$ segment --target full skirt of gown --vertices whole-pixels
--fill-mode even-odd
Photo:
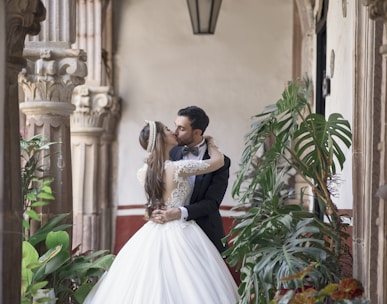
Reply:
[[[119,252],[110,268],[101,278],[86,298],[84,304],[212,304],[235,304],[238,300],[237,286],[223,259],[215,247],[198,225],[193,221],[186,222],[178,221],[173,221],[163,224],[159,224],[149,221],[137,231]]]

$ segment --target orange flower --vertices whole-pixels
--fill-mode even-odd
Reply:
[[[363,295],[364,289],[361,283],[357,280],[353,278],[348,278],[340,281],[338,285],[338,289],[334,292],[332,293],[331,297],[334,301],[346,299],[353,299],[357,297],[359,297]]]
[[[316,289],[310,288],[301,293],[299,293],[295,294],[293,298],[291,299],[290,304],[311,304],[315,303],[316,298],[313,295],[318,291],[314,290]]]

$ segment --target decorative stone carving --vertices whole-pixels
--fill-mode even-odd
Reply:
[[[22,59],[22,54],[26,35],[37,35],[41,28],[40,22],[44,20],[46,16],[46,12],[45,8],[40,0],[8,0],[6,2],[7,22],[6,26],[7,30],[7,48],[8,58],[17,58]]]
[[[104,116],[103,125],[104,132],[102,138],[104,142],[106,142],[110,143],[115,139],[116,133],[116,128],[118,124],[118,121],[120,117],[121,109],[120,100],[117,96],[113,95],[112,98],[111,107],[110,105],[109,112]]]
[[[71,129],[72,133],[86,132],[95,128],[103,130],[103,138],[109,142],[115,138],[115,133],[117,124],[120,114],[120,106],[119,99],[114,94],[111,87],[105,86],[98,86],[94,87],[85,85],[84,86],[80,86],[74,89],[72,102],[75,107],[75,111],[72,113],[71,120]]]
[[[369,12],[370,18],[375,20],[376,19],[383,18],[381,19],[387,20],[387,2],[384,0],[363,0],[363,3],[364,5],[369,7]]]
[[[25,135],[30,136],[41,134],[47,141],[58,143],[50,146],[49,168],[46,173],[54,178],[52,186],[55,197],[55,201],[41,208],[41,216],[43,221],[61,213],[71,213],[73,208],[72,203],[72,186],[70,128],[70,116],[75,108],[71,103],[72,93],[75,87],[84,83],[87,73],[85,52],[81,50],[71,49],[71,45],[75,38],[75,0],[63,0],[59,1],[43,0],[47,9],[47,18],[42,24],[42,31],[38,37],[27,37],[23,55],[27,61],[27,66],[19,75],[19,84],[22,88],[24,93],[24,101],[20,103],[20,108],[25,115],[26,125]],[[68,217],[67,222],[71,223],[72,219]]]
[[[81,245],[81,251],[111,248],[112,222],[112,216],[110,198],[108,194],[111,186],[109,182],[110,144],[113,139],[119,108],[118,100],[113,95],[110,87],[106,86],[91,87],[86,85],[75,88],[73,96],[73,103],[76,108],[71,117],[72,151],[73,166],[74,210],[74,229],[73,246]]]
[[[75,0],[42,0],[42,1],[47,9],[47,18],[41,25],[42,29],[38,36],[27,36],[25,44],[27,48],[47,48],[70,49],[72,44],[75,40],[75,25],[76,27],[75,18],[76,14],[75,7]]]
[[[72,101],[76,108],[71,118],[72,132],[76,132],[83,129],[92,128],[102,128],[104,116],[109,113],[109,109],[112,105],[112,96],[109,91],[109,87],[94,87],[83,86],[76,88],[74,92]]]
[[[57,214],[72,212],[72,183],[71,160],[70,129],[70,116],[75,108],[71,103],[71,98],[74,87],[83,83],[87,72],[84,52],[79,50],[63,49],[32,49],[24,50],[24,55],[27,59],[27,66],[19,75],[19,81],[24,93],[24,102],[20,102],[20,108],[26,116],[25,133],[29,138],[40,133],[47,141],[58,143],[50,147],[49,158],[46,158],[51,164],[45,173],[54,178],[52,185],[56,200],[42,209],[40,215],[44,222]],[[67,222],[72,222],[70,217]],[[32,230],[39,228],[34,226]]]
[[[112,1],[106,0],[85,0],[76,2],[77,15],[77,26],[76,40],[72,47],[86,50],[87,56],[88,74],[85,85],[75,89],[72,101],[76,108],[71,117],[72,151],[73,166],[74,212],[74,230],[73,246],[81,245],[83,250],[112,249],[113,226],[112,187],[112,164],[113,142],[115,138],[115,133],[120,111],[119,100],[114,94],[112,74],[112,11]]]
[[[84,83],[84,78],[87,74],[87,68],[85,63],[86,57],[85,53],[81,50],[63,49],[25,49],[24,56],[28,58],[27,64],[27,68],[22,70],[19,76],[19,82],[22,84],[26,102],[35,101],[53,101],[70,103],[72,94],[74,87]]]

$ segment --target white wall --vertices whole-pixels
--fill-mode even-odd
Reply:
[[[330,1],[329,5],[327,37],[327,74],[331,76],[332,70],[330,66],[331,56],[331,49],[335,54],[333,76],[331,80],[331,93],[326,99],[326,116],[334,112],[341,113],[352,125],[353,91],[355,73],[354,66],[354,57],[355,35],[354,31],[355,27],[355,3],[347,0],[347,17],[343,17],[342,5],[341,1]],[[339,196],[334,199],[335,202],[340,209],[352,209],[352,151],[346,148],[346,160],[344,169],[340,176],[342,183],[339,188]]]
[[[190,105],[198,105],[206,111],[211,119],[207,133],[215,137],[223,152],[231,158],[232,162],[230,182],[223,205],[231,205],[235,203],[231,196],[231,190],[243,148],[243,137],[249,129],[252,116],[262,111],[263,105],[277,101],[287,81],[291,80],[292,40],[292,0],[223,0],[215,35],[203,36],[193,35],[186,2],[181,0],[127,0],[122,2],[120,9],[118,46],[115,60],[118,68],[117,77],[119,85],[117,94],[122,98],[122,117],[120,122],[118,135],[119,157],[118,162],[117,205],[143,204],[145,200],[142,188],[137,181],[136,176],[137,169],[141,166],[145,154],[138,142],[138,135],[145,119],[162,121],[173,129],[177,110]]]

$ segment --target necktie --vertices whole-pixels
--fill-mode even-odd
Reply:
[[[196,156],[200,155],[199,154],[199,149],[198,147],[194,147],[190,148],[186,146],[184,148],[183,146],[182,152],[183,156],[185,156],[190,153],[191,153]]]

